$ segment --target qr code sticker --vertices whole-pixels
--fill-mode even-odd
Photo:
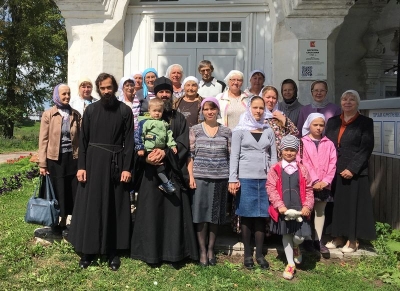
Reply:
[[[305,77],[311,77],[313,75],[312,72],[312,68],[314,67],[310,66],[302,66],[302,76]]]

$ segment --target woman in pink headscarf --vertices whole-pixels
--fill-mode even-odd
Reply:
[[[61,235],[62,231],[66,229],[67,216],[72,214],[74,199],[77,187],[77,181],[76,176],[81,115],[76,110],[71,108],[69,104],[70,100],[70,89],[68,85],[64,84],[59,84],[54,88],[53,97],[54,106],[44,112],[41,119],[39,139],[39,162],[40,176],[50,175],[56,198],[59,203],[61,220],[58,225],[52,227],[53,234]]]
[[[190,128],[189,132],[190,148],[191,155],[189,159],[188,168],[190,180],[190,188],[193,189],[192,208],[193,221],[196,226],[197,237],[200,250],[200,266],[216,265],[214,247],[219,225],[225,223],[226,211],[226,203],[228,186],[229,166],[229,159],[231,139],[231,130],[216,121],[220,111],[218,102],[215,97],[204,98],[201,104],[201,109],[200,113],[205,121]]]

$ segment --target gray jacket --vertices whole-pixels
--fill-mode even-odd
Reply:
[[[240,130],[234,131],[232,137],[230,161],[230,169],[229,182],[237,182],[239,178],[252,179],[266,179],[268,171],[273,164],[277,163],[277,153],[274,133],[271,128],[267,128],[263,132],[259,141],[257,142],[250,131],[244,130]]]

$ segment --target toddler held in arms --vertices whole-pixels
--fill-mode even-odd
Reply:
[[[164,104],[163,100],[156,98],[149,100],[149,117],[140,121],[136,130],[135,131],[135,149],[137,152],[138,156],[144,156],[145,154],[157,149],[163,150],[168,147],[176,154],[177,152],[177,145],[172,135],[172,132],[168,123],[162,119],[164,108]],[[167,177],[164,164],[156,165],[157,170],[157,174],[161,181],[159,188],[166,193],[170,194],[175,192],[176,188],[169,178]]]

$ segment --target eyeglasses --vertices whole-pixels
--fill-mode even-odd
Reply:
[[[231,79],[229,80],[233,83],[238,82],[238,83],[242,83],[244,81],[241,79]]]
[[[312,92],[317,93],[323,93],[328,91],[326,90],[312,90]]]

